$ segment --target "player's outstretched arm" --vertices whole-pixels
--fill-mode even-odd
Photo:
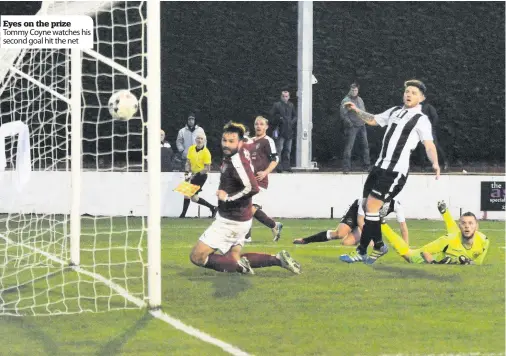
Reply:
[[[343,104],[343,107],[349,111],[351,111],[355,112],[355,114],[367,124],[373,126],[377,126],[378,124],[375,119],[374,115],[361,110],[357,108],[355,104],[351,102],[347,102]]]
[[[440,175],[440,167],[439,167],[437,151],[436,147],[433,141],[431,140],[424,140],[423,142],[425,147],[427,156],[431,162],[432,163],[432,167],[436,174],[436,179],[439,179]]]
[[[460,231],[458,225],[455,221],[451,215],[451,214],[444,201],[440,201],[439,203],[438,201],[438,209],[440,212],[443,218],[446,228],[448,234],[451,234],[456,233]]]
[[[409,246],[409,232],[408,227],[406,221],[399,223],[402,239],[405,241],[408,246]]]

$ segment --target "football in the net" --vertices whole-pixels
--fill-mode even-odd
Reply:
[[[134,116],[138,109],[139,104],[137,98],[130,91],[126,90],[122,90],[113,94],[110,98],[108,104],[109,111],[111,115],[114,119],[123,120],[130,120]]]

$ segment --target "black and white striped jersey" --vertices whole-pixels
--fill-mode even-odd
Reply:
[[[381,127],[388,126],[383,138],[382,147],[378,160],[375,162],[375,166],[387,170],[401,173],[407,175],[409,168],[409,164],[411,152],[415,149],[419,141],[433,140],[431,123],[426,115],[422,113],[420,104],[412,108],[394,107],[382,113],[374,116],[375,120]]]

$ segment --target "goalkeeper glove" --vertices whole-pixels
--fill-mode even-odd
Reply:
[[[184,177],[185,181],[187,181],[187,182],[191,180],[192,174],[189,172],[185,172]]]
[[[431,262],[434,264],[451,264],[452,262],[451,257],[449,256],[445,256],[443,259],[438,262],[434,261]]]
[[[461,255],[458,259],[460,264],[463,265],[467,265],[474,264],[474,262],[470,259],[465,256]]]

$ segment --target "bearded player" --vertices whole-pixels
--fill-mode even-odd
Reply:
[[[254,123],[255,133],[255,137],[249,141],[246,147],[250,153],[256,179],[260,189],[259,193],[253,196],[253,216],[260,222],[271,229],[274,243],[279,240],[281,236],[281,231],[283,226],[280,222],[276,222],[263,211],[262,206],[265,201],[265,197],[269,182],[268,175],[275,169],[279,162],[279,158],[275,146],[274,140],[266,134],[268,127],[268,120],[262,116],[257,116]],[[251,243],[251,233],[248,233],[246,241]]]
[[[243,141],[245,130],[243,125],[231,122],[225,126],[222,138],[222,148],[224,156],[222,163],[219,187],[217,192],[218,202],[218,213],[215,220],[201,236],[191,252],[190,257],[191,262],[198,266],[222,272],[237,272],[245,274],[254,274],[253,268],[277,266],[287,269],[296,274],[300,274],[300,265],[284,250],[275,255],[259,253],[249,253],[241,254],[241,250],[244,245],[245,237],[252,225],[252,197],[260,190],[249,158],[249,152],[243,148]]]

